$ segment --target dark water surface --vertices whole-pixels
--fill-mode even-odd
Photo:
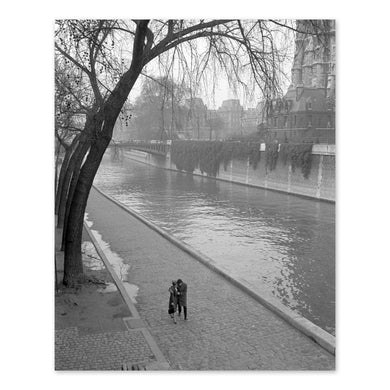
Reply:
[[[335,205],[285,194],[263,190],[156,168],[126,159],[121,162],[113,162],[105,157],[94,182],[100,189],[142,215],[184,242],[213,259],[227,269],[231,275],[245,279],[256,290],[273,296],[292,309],[329,332],[335,335]]]

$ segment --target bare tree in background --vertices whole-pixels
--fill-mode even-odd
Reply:
[[[61,66],[72,69],[81,77],[84,93],[79,103],[89,106],[85,113],[84,126],[72,149],[75,162],[71,167],[68,162],[64,169],[73,178],[74,188],[70,192],[70,184],[56,189],[66,192],[67,221],[64,225],[65,260],[63,284],[71,286],[83,279],[81,244],[84,214],[91,186],[104,154],[111,140],[115,123],[125,102],[142,72],[146,72],[148,63],[170,61],[173,65],[170,71],[175,71],[180,79],[185,73],[190,79],[190,85],[210,84],[210,78],[214,80],[218,72],[224,71],[232,84],[245,86],[257,85],[265,97],[272,97],[281,94],[282,63],[286,60],[286,52],[277,43],[294,22],[252,20],[65,20],[56,21],[55,44],[57,61]],[[78,84],[72,84],[71,89],[78,88]]]
[[[134,104],[134,123],[142,139],[164,139],[171,138],[174,131],[182,126],[183,118],[180,114],[186,93],[186,85],[176,83],[171,79],[165,76],[161,77],[154,77],[150,76],[143,81],[141,92]]]

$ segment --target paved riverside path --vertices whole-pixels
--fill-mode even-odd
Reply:
[[[55,296],[55,370],[161,370],[169,367],[147,329],[134,318],[134,311],[130,309],[118,290],[109,290],[110,283],[114,282],[109,271],[90,244],[90,248],[83,247],[83,263],[85,275],[90,282],[76,288],[67,289],[62,283],[64,268],[64,252],[60,251],[62,235],[62,229],[56,228],[55,233],[56,263],[58,286]],[[85,230],[82,238],[88,242],[90,237]],[[101,282],[107,283],[103,289]],[[103,292],[107,288],[109,293]]]
[[[150,332],[173,369],[190,370],[243,370],[248,369],[271,370],[335,370],[335,357],[221,276],[180,249],[130,214],[92,188],[87,205],[88,220],[93,223],[90,229],[97,230],[113,252],[117,253],[130,267],[128,282],[139,287],[136,307],[141,317],[148,325]],[[182,278],[188,285],[188,321],[181,320],[175,325],[167,314],[169,293],[168,289],[172,280]]]

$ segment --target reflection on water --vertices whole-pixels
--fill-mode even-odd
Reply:
[[[232,276],[243,278],[258,291],[272,295],[291,308],[334,335],[335,318],[335,208],[333,204],[306,199],[295,196],[258,189],[156,168],[128,160],[114,164],[107,158],[102,163],[94,183],[102,190],[201,252],[212,258],[229,270]]]

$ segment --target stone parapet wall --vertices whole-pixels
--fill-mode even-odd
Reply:
[[[261,148],[261,157],[256,169],[249,165],[249,161],[244,161],[234,160],[230,162],[225,170],[222,163],[216,179],[247,185],[290,193],[328,201],[335,201],[335,185],[336,181],[335,168],[335,149],[334,145],[313,145],[311,171],[308,178],[304,178],[300,168],[296,168],[293,172],[291,165],[287,163],[285,166],[279,158],[275,169],[271,171],[267,171],[265,161],[265,156],[264,147]],[[158,156],[138,151],[132,150],[123,152],[126,158],[157,167],[167,169],[178,171],[175,165],[171,161],[169,152],[166,156]],[[204,176],[199,169],[195,169],[194,174]]]

